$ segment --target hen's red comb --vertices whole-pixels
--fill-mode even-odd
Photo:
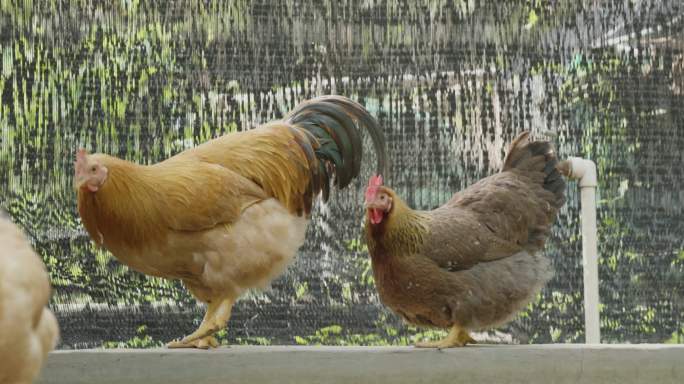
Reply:
[[[366,190],[365,197],[367,201],[369,201],[373,199],[377,193],[379,187],[383,185],[383,180],[381,175],[374,175],[376,176],[372,176],[369,180],[368,186]]]

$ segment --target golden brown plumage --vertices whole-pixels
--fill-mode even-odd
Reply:
[[[46,306],[49,299],[51,290],[46,269],[40,258],[35,253],[25,235],[8,219],[0,216],[0,288],[0,384],[30,384],[40,371],[48,352],[55,347],[59,334],[58,324],[53,314]]]
[[[181,280],[194,296],[207,304],[207,312],[199,328],[181,341],[170,343],[171,347],[208,347],[217,345],[213,333],[227,324],[233,303],[245,289],[266,285],[286,267],[302,243],[314,199],[322,191],[324,200],[328,197],[331,178],[334,173],[338,188],[344,188],[359,173],[362,149],[359,128],[368,129],[378,152],[379,168],[384,168],[384,139],[376,122],[362,106],[344,97],[325,96],[301,104],[283,120],[270,123],[253,130],[230,134],[211,140],[154,165],[142,166],[102,154],[89,155],[83,150],[79,151],[75,167],[79,212],[84,226],[93,240],[107,249],[121,262],[145,274]]]
[[[382,302],[412,324],[451,329],[446,339],[434,343],[418,343],[417,346],[434,347],[462,346],[473,341],[467,330],[492,328],[509,320],[532,299],[551,276],[549,261],[539,254],[558,210],[564,203],[565,182],[556,168],[558,161],[549,142],[529,142],[529,133],[522,133],[512,144],[501,172],[481,180],[457,194],[443,206],[431,211],[417,211],[409,208],[393,190],[383,186],[381,177],[372,177],[366,193],[366,236],[378,291]]]

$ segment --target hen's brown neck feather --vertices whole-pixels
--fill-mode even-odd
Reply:
[[[366,234],[369,252],[375,261],[383,261],[388,258],[406,256],[413,254],[419,251],[423,243],[424,238],[428,231],[427,225],[429,218],[425,213],[411,209],[396,193],[388,188],[384,188],[392,198],[392,209],[388,212],[380,223],[375,225],[371,224],[367,216],[366,223]]]

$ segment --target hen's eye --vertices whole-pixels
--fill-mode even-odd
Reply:
[[[385,197],[385,195],[381,195],[380,199],[383,200],[385,200],[386,195]]]
[[[97,169],[97,167],[96,166],[92,166],[91,168],[91,172],[95,172]]]

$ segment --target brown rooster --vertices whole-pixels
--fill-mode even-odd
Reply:
[[[415,346],[445,348],[465,345],[474,342],[467,331],[491,328],[506,322],[529,303],[552,275],[549,261],[539,253],[543,248],[546,237],[559,209],[564,203],[565,181],[556,169],[558,162],[550,142],[530,141],[526,132],[516,138],[512,144],[501,172],[483,179],[457,194],[443,206],[431,211],[414,211],[391,189],[382,185],[381,176],[371,178],[366,194],[366,236],[376,284],[382,302],[409,322],[417,325],[451,329],[448,336],[439,342],[419,342]]]
[[[79,149],[75,166],[75,182],[78,193],[78,208],[83,224],[93,240],[107,249],[121,262],[142,273],[181,281],[197,299],[207,304],[206,314],[198,329],[181,340],[168,343],[168,347],[213,347],[218,344],[212,334],[226,326],[234,303],[245,290],[266,285],[283,271],[302,244],[314,200],[322,191],[324,201],[328,199],[331,178],[335,175],[337,188],[344,188],[360,173],[362,146],[359,127],[367,129],[374,143],[378,157],[378,169],[385,168],[384,136],[376,122],[362,106],[345,97],[325,96],[301,104],[283,120],[270,123],[253,130],[224,135],[154,165],[143,166],[102,154],[89,154]]]

